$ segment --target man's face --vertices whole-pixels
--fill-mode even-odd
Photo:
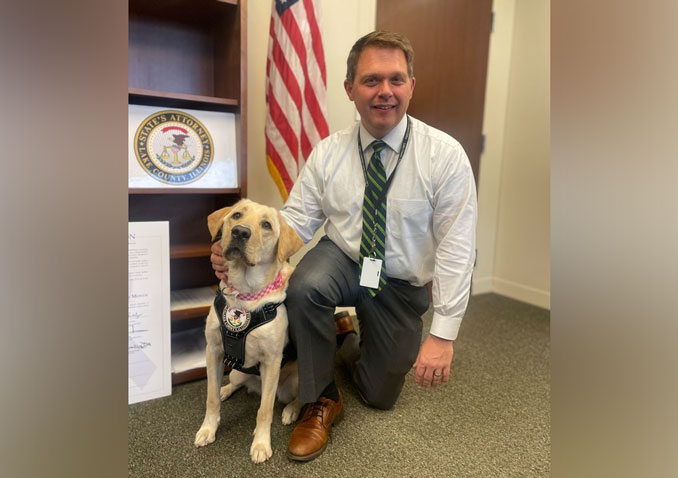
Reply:
[[[349,98],[355,105],[361,117],[362,124],[374,138],[381,138],[397,125],[406,113],[415,85],[415,78],[410,78],[407,69],[407,64],[404,52],[397,48],[389,48],[367,47],[362,51],[358,60],[354,80],[352,84],[345,80],[344,85]]]

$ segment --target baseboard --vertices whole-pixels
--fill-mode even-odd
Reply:
[[[471,294],[476,295],[487,293],[495,293],[540,307],[550,310],[550,292],[529,287],[525,285],[494,277],[485,277],[477,278],[473,277],[472,283]],[[337,307],[335,312],[348,311],[350,315],[355,315],[354,307]]]
[[[492,287],[493,281],[492,277],[486,277],[478,278],[474,277],[472,281],[472,285],[471,292],[472,295],[482,294],[486,293],[493,292],[493,288]]]
[[[543,308],[550,310],[550,291],[546,291],[534,288],[521,284],[495,277],[492,281],[492,292],[502,295],[524,302]]]

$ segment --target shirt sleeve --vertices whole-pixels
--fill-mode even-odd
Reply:
[[[430,333],[441,338],[451,340],[456,339],[469,299],[472,274],[475,260],[475,235],[477,220],[477,203],[475,182],[469,161],[460,144],[450,151],[437,157],[434,166],[434,197],[433,232],[437,244],[432,288],[433,304],[433,315]]]
[[[284,219],[296,232],[305,244],[311,240],[316,232],[324,223],[326,219],[322,207],[322,195],[324,189],[319,178],[319,163],[325,155],[321,142],[314,148],[295,183],[286,202],[280,212]]]

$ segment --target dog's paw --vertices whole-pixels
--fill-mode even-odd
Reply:
[[[298,418],[301,409],[303,405],[295,399],[284,407],[282,414],[282,421],[283,425],[288,425],[294,423]]]
[[[236,389],[230,383],[226,385],[221,387],[220,392],[220,401],[224,401],[230,397]]]
[[[272,449],[270,443],[258,442],[253,442],[251,447],[250,454],[252,462],[257,463],[262,463],[272,457]]]
[[[200,447],[208,445],[215,441],[215,434],[216,430],[208,427],[201,427],[197,433],[195,439],[194,444],[196,447]]]

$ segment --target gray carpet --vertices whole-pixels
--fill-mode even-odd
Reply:
[[[293,426],[283,426],[279,420],[283,406],[278,403],[272,429],[273,458],[257,466],[250,462],[249,450],[259,398],[241,389],[222,405],[221,424],[214,443],[204,448],[194,449],[193,440],[204,414],[206,381],[202,380],[173,387],[171,396],[129,406],[128,444],[129,475],[136,477],[270,477],[393,477],[408,476],[463,477],[548,476],[550,471],[550,368],[549,311],[493,294],[472,297],[456,344],[450,382],[441,388],[423,390],[415,386],[410,372],[402,393],[393,410],[379,411],[364,406],[343,372],[337,368],[337,382],[344,392],[345,419],[334,428],[327,450],[315,460],[304,464],[290,462],[285,455],[287,442]],[[424,316],[426,332],[431,318],[431,311]]]

